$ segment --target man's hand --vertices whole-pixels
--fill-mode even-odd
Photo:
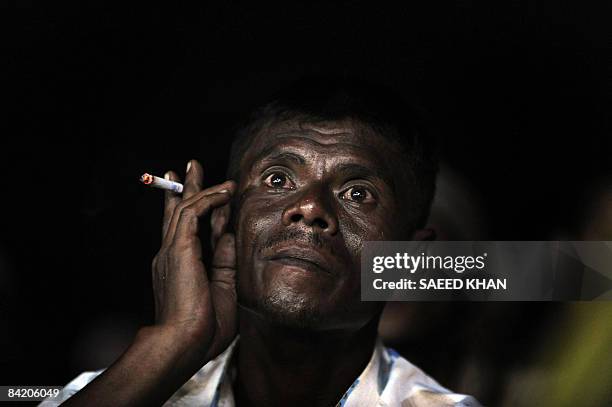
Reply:
[[[182,346],[193,346],[205,351],[203,357],[207,360],[214,358],[227,347],[236,334],[235,247],[233,234],[225,233],[230,213],[229,201],[236,187],[234,182],[230,181],[202,190],[203,171],[201,165],[193,159],[188,165],[182,197],[170,191],[165,191],[165,205],[161,248],[153,262],[153,283],[155,298],[156,324],[163,329],[176,330],[186,342]],[[214,251],[210,279],[202,260],[202,244],[198,236],[199,220],[211,212],[212,240]],[[180,181],[174,172],[169,172],[165,174],[169,180]]]
[[[153,262],[153,281],[156,311],[156,325],[141,329],[132,344],[118,360],[90,383],[63,404],[67,406],[142,406],[161,405],[203,365],[223,351],[229,344],[236,334],[235,248],[233,235],[225,232],[230,213],[229,201],[236,188],[236,184],[231,181],[202,190],[202,169],[198,161],[192,160],[188,168],[182,197],[171,192],[166,192],[162,247]],[[207,275],[201,255],[201,242],[198,236],[199,220],[211,212],[212,238],[214,252],[210,279]],[[175,173],[168,172],[168,179],[179,180]]]

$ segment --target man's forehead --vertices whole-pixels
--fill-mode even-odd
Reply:
[[[350,120],[311,123],[307,122],[289,121],[275,124],[259,132],[255,137],[251,145],[252,157],[262,158],[268,152],[278,152],[278,150],[305,149],[317,150],[329,154],[353,156],[357,158],[376,160],[388,144],[382,137],[365,126]]]

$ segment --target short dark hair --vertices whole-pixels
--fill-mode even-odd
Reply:
[[[266,126],[290,120],[299,120],[307,122],[336,121],[348,119],[353,120],[365,126],[389,141],[396,146],[404,158],[403,165],[407,172],[406,182],[410,182],[417,192],[409,198],[412,204],[405,209],[415,211],[410,223],[412,228],[422,227],[426,223],[435,190],[435,181],[438,167],[435,138],[427,131],[422,117],[415,108],[394,92],[387,88],[354,78],[317,76],[304,78],[294,83],[275,95],[272,99],[255,109],[236,128],[230,154],[227,178],[238,180],[241,160],[249,147],[251,140]]]

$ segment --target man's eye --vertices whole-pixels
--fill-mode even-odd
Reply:
[[[278,172],[273,172],[267,176],[264,180],[265,184],[272,188],[279,189],[293,189],[294,187],[293,183],[289,179],[284,173]]]
[[[355,186],[348,189],[342,193],[342,198],[347,200],[356,202],[361,203],[370,203],[374,202],[374,196],[367,188],[359,186]]]

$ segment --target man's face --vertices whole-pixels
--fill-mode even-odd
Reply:
[[[238,275],[238,297],[242,306],[279,324],[316,329],[360,328],[380,310],[381,304],[360,301],[360,253],[366,240],[390,240],[402,238],[399,200],[393,186],[395,154],[388,142],[380,136],[348,121],[309,124],[291,121],[274,125],[260,132],[252,142],[240,168],[241,175],[236,197],[236,215],[235,222]]]

